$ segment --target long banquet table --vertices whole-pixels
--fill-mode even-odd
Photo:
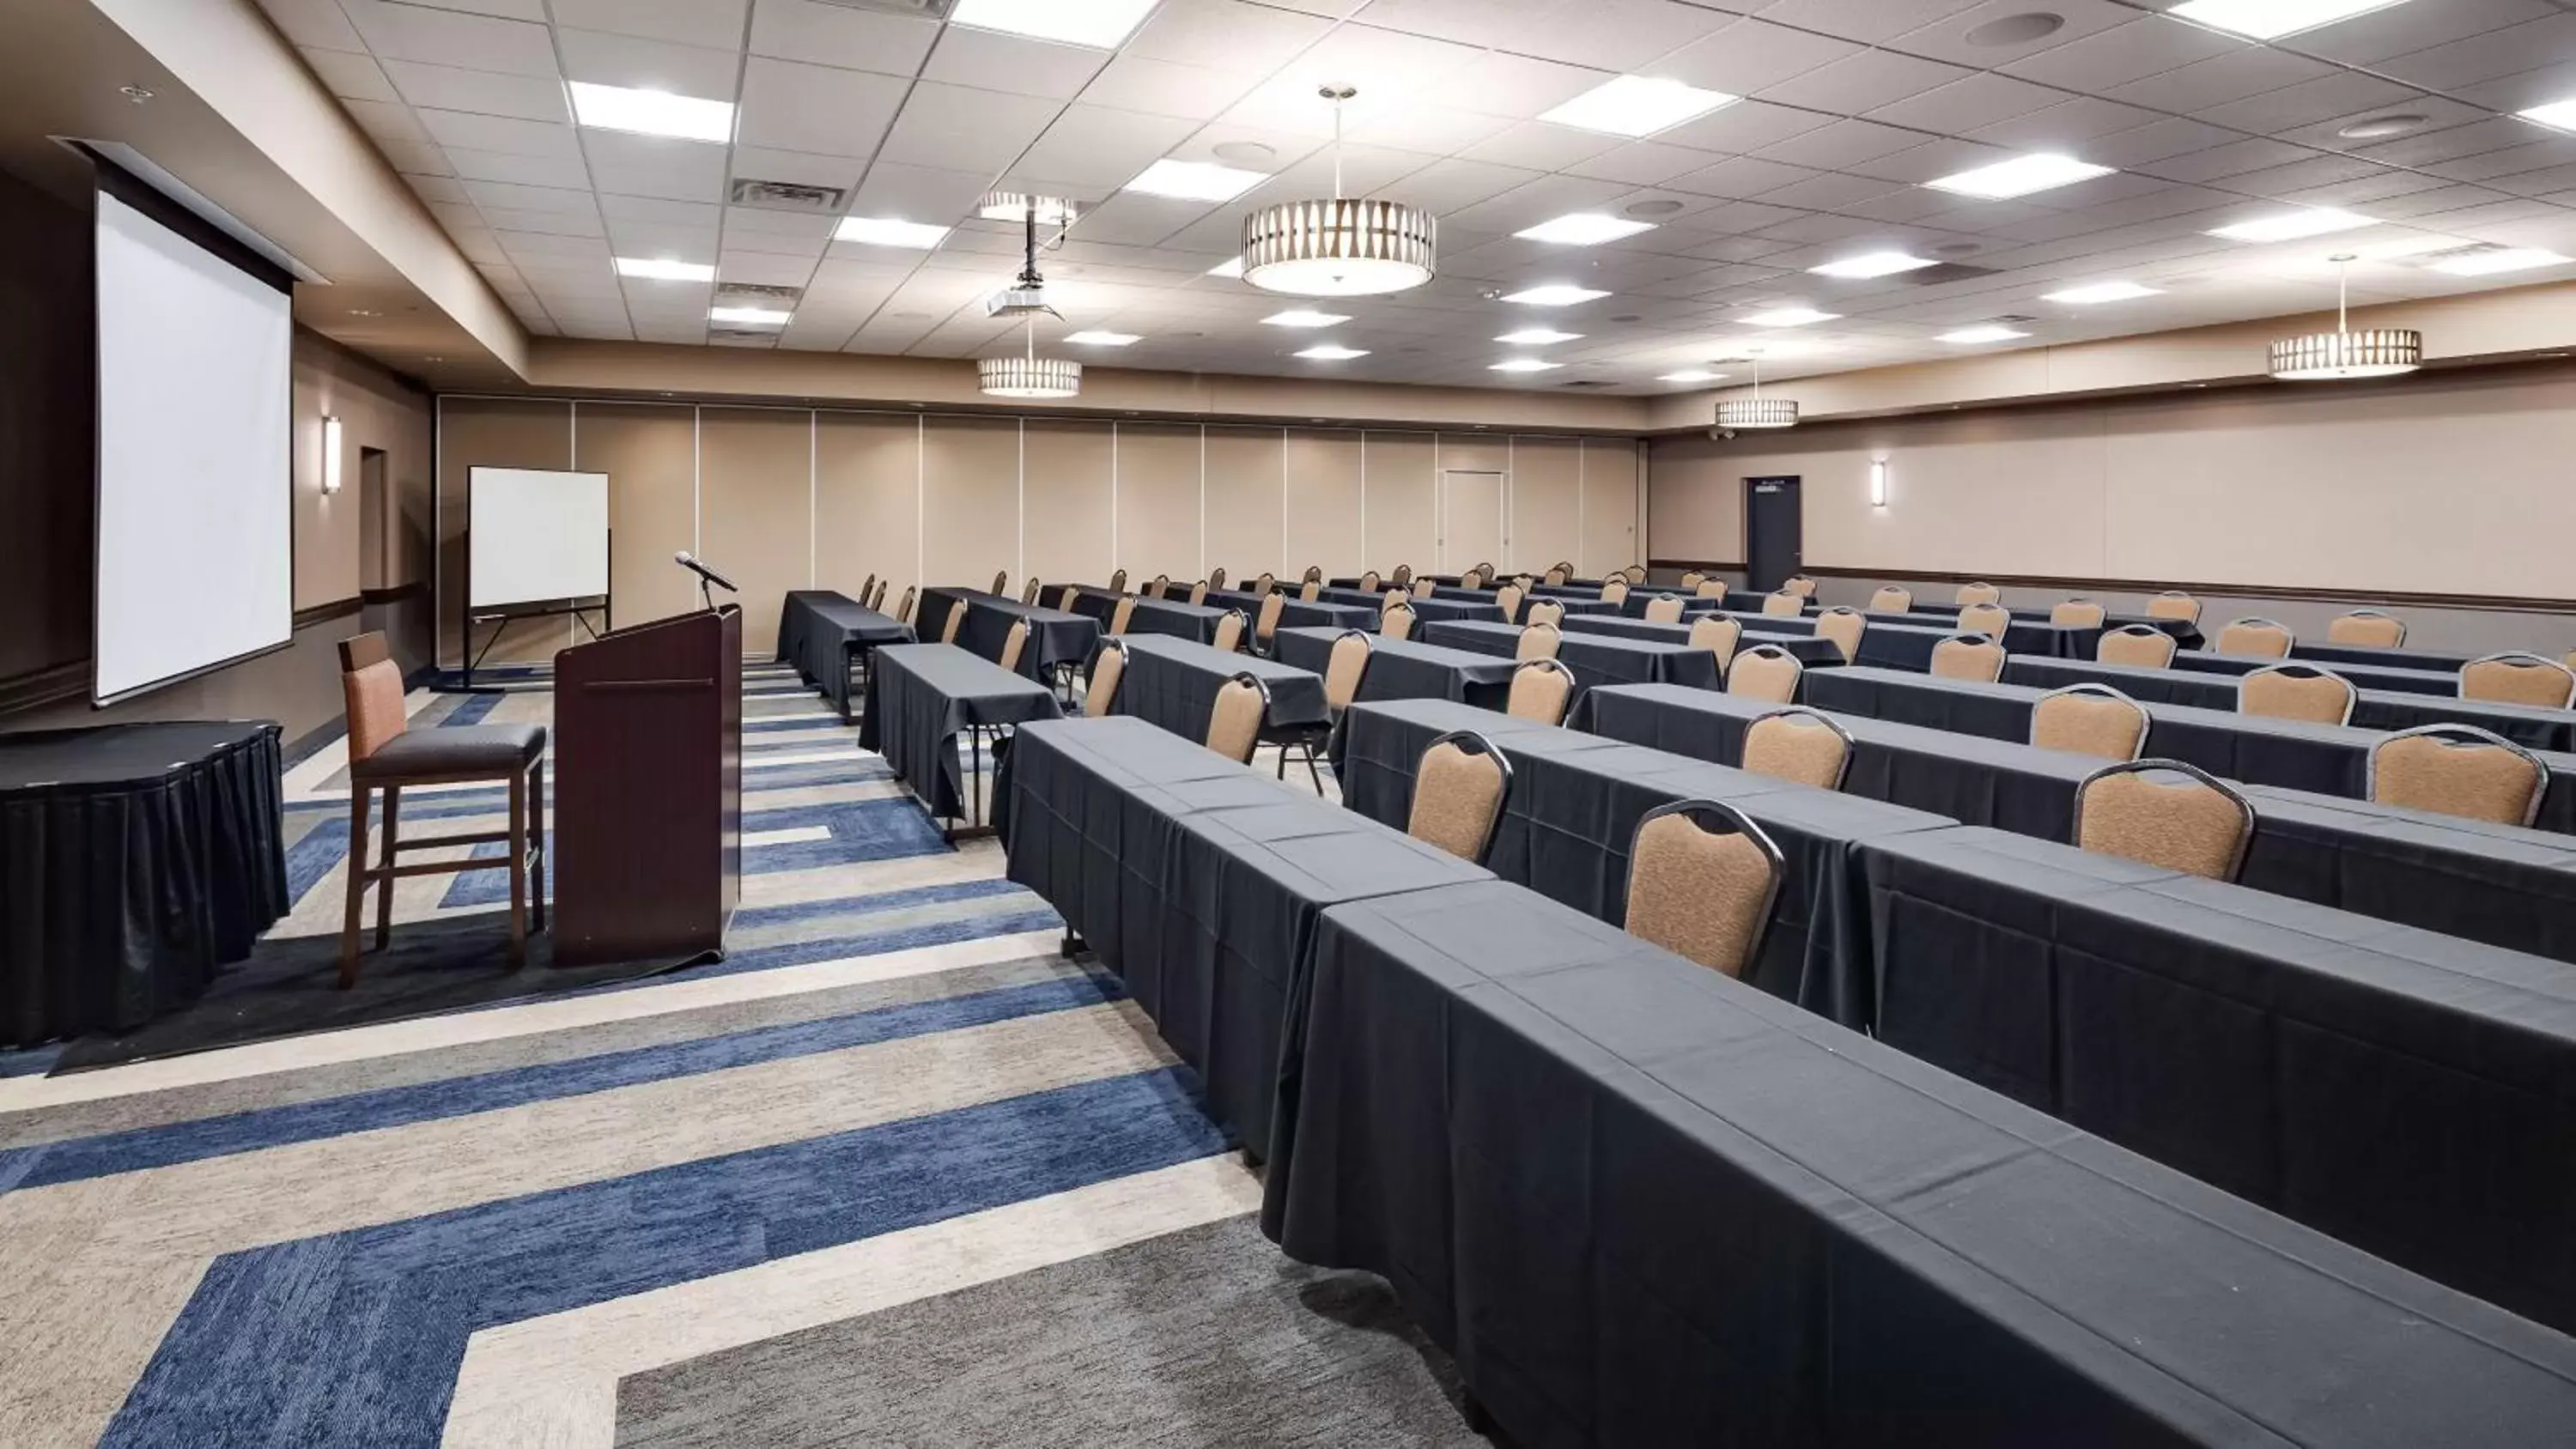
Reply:
[[[1718,687],[1722,676],[1714,653],[1687,645],[1631,640],[1604,635],[1569,633],[1562,635],[1556,657],[1572,672],[1579,690],[1620,683],[1662,681],[1711,689]],[[1496,622],[1432,623],[1425,636],[1430,643],[1508,659],[1516,655],[1522,627]]]
[[[1505,708],[1516,664],[1509,659],[1412,640],[1396,640],[1370,636],[1370,653],[1356,696],[1357,700],[1450,699],[1497,711]],[[1332,647],[1345,631],[1338,629],[1281,629],[1276,637],[1276,656],[1282,662],[1321,676],[1328,671]]]
[[[2148,627],[2173,636],[2181,648],[2192,649],[2201,647],[2202,637],[2198,624],[2192,621],[2139,614],[2106,612],[2100,628],[2106,631],[2132,625]],[[1929,603],[1918,600],[1905,612],[1924,622],[1939,622],[1955,631],[1957,617],[1964,605]],[[2050,616],[2047,612],[2014,610],[2016,617],[2047,622]]]
[[[1291,588],[1286,591],[1278,627],[1314,627],[1375,629],[1379,612],[1376,608],[1321,601],[1310,603],[1300,600]],[[1211,589],[1205,596],[1211,608],[1242,610],[1248,621],[1258,624],[1262,600],[1249,592]]]
[[[1565,633],[1600,636],[1661,645],[1688,645],[1691,628],[1689,623],[1652,622],[1635,618],[1587,616],[1565,620]],[[1747,624],[1741,634],[1740,649],[1768,645],[1787,652],[1808,668],[1839,667],[1845,662],[1838,645],[1814,635],[1812,630],[1796,633],[1766,629],[1759,622]]]
[[[784,597],[775,659],[793,664],[801,676],[828,698],[845,721],[851,717],[851,665],[880,645],[914,642],[912,628],[833,590],[790,590]]]
[[[2576,711],[2434,696],[2410,691],[2359,689],[2350,723],[2359,728],[2390,731],[2437,723],[2464,723],[2487,729],[2532,749],[2562,752],[2576,750]],[[2052,689],[2085,682],[2107,684],[2143,703],[2181,705],[2227,712],[2239,711],[2240,678],[2202,672],[2016,656],[2006,662],[2002,683]]]
[[[2339,673],[2359,689],[2409,692],[2456,698],[2459,683],[2456,671],[2344,661],[2307,660],[2310,665]],[[2177,670],[2239,677],[2260,668],[2303,661],[2254,656],[2221,654],[2214,651],[2184,649],[2174,655],[2170,667]]]
[[[860,721],[860,747],[882,753],[897,777],[919,796],[933,817],[974,825],[976,816],[968,808],[955,740],[959,731],[1057,718],[1061,712],[1052,693],[1044,686],[951,644],[889,645],[876,650],[867,678],[867,704]]]
[[[1408,602],[1420,622],[1474,620],[1501,622],[1503,617],[1499,604],[1436,598],[1420,599],[1408,597]],[[1382,610],[1384,594],[1374,595],[1354,590],[1327,587],[1319,592],[1323,601],[1347,606],[1371,609],[1372,613]]]
[[[2002,642],[2008,654],[2033,655],[2074,659],[2094,658],[2103,627],[2054,624],[2045,619],[2014,618],[2007,627]],[[1923,616],[1907,613],[1863,611],[1870,628],[1923,628]],[[1943,637],[1962,632],[1954,621],[1943,629]]]
[[[1130,635],[1124,641],[1128,661],[1117,685],[1115,713],[1140,718],[1193,743],[1205,740],[1218,691],[1237,674],[1248,673],[1261,680],[1270,692],[1263,729],[1266,736],[1323,726],[1329,719],[1321,677],[1316,673],[1272,660],[1177,638]]]
[[[1225,610],[1166,599],[1154,599],[1078,584],[1072,611],[1097,621],[1100,634],[1106,635],[1121,599],[1133,599],[1128,631],[1130,635],[1153,634],[1211,644]],[[1062,599],[1062,586],[1046,586],[1041,593],[1042,602]]]
[[[1077,665],[1087,659],[1104,627],[1098,618],[1046,607],[1027,605],[1015,599],[968,589],[944,586],[924,590],[920,611],[919,636],[926,640],[942,639],[948,611],[961,607],[966,611],[954,643],[987,661],[999,660],[1011,623],[1025,620],[1031,635],[1021,654],[1016,672],[1030,679],[1042,679],[1059,667]]]

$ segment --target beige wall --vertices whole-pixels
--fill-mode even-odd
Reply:
[[[993,574],[1104,582],[1122,566],[1137,583],[1159,573],[1194,580],[1220,564],[1236,580],[1319,565],[1335,576],[1407,562],[1428,571],[1436,557],[1437,480],[1441,466],[1503,472],[1510,566],[1536,568],[1566,557],[1590,574],[1635,561],[1642,491],[1637,444],[1616,440],[1257,427],[450,396],[439,401],[441,661],[454,664],[462,648],[455,602],[464,572],[465,476],[476,465],[604,470],[611,476],[613,621],[628,625],[692,607],[696,593],[669,554],[694,549],[744,585],[746,651],[768,653],[783,592],[816,585],[853,593],[870,574],[890,578],[889,605],[910,585],[990,583]],[[569,620],[514,624],[489,659],[543,659],[579,635]]]

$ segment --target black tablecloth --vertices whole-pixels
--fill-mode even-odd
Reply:
[[[1866,666],[1928,672],[1933,651],[1941,641],[1953,637],[1958,631],[1934,627],[1865,622],[1856,663]],[[1795,618],[1729,610],[1727,616],[1740,622],[1749,633],[1813,635],[1816,629],[1816,615]]]
[[[1185,639],[1204,644],[1212,643],[1226,609],[1212,606],[1194,606],[1180,600],[1160,600],[1120,594],[1106,589],[1078,585],[1073,611],[1095,621],[1105,635],[1120,598],[1135,597],[1129,624],[1129,635],[1154,634]],[[1042,588],[1041,601],[1053,601],[1061,598],[1061,585]],[[1246,610],[1247,632],[1255,614]]]
[[[2360,665],[2456,674],[2458,670],[2482,655],[2402,646],[2394,647],[2335,644],[2321,638],[2313,641],[2296,639],[2291,646],[2290,657],[2338,668],[2347,665]]]
[[[2456,697],[2459,686],[2456,672],[2338,662],[2308,661],[2317,667],[2329,668],[2363,690],[2383,690]],[[2177,670],[2236,676],[2285,661],[2270,658],[2219,654],[2209,651],[2182,650],[2175,655],[2171,667]]]
[[[864,607],[833,590],[799,590],[786,593],[782,609],[776,660],[792,663],[806,681],[821,690],[845,719],[850,717],[850,668],[853,658],[881,644],[912,642],[912,628],[886,615]]]
[[[1307,603],[1297,598],[1293,590],[1285,590],[1278,628],[1305,627],[1351,628],[1374,631],[1379,612],[1376,607],[1324,602]],[[1261,601],[1249,592],[1211,590],[1206,597],[1210,606],[1241,610],[1250,624],[1256,625],[1260,616]]]
[[[290,908],[282,840],[282,754],[277,723],[236,721],[143,723],[0,734],[0,1044],[23,1045],[90,1031],[122,1031],[193,1000],[224,965],[248,956],[259,935]]]
[[[1407,597],[1417,619],[1417,628],[1423,621],[1482,620],[1502,622],[1502,614],[1498,605],[1488,602],[1473,602],[1442,598],[1420,599]],[[1325,588],[1320,594],[1324,601],[1351,607],[1369,608],[1375,614],[1383,605],[1384,593],[1373,595],[1350,589]]]
[[[1505,709],[1516,664],[1512,660],[1416,641],[1371,637],[1371,652],[1356,698],[1362,701],[1417,699],[1452,699],[1496,711]],[[1277,636],[1277,657],[1284,663],[1320,676],[1328,671],[1331,647],[1344,631],[1337,629],[1282,629]]]
[[[1814,635],[1812,628],[1797,632],[1767,629],[1764,624],[1801,621],[1771,620],[1748,623],[1741,633],[1740,650],[1765,645],[1782,649],[1810,668],[1841,666],[1845,661],[1838,645]],[[1569,617],[1564,626],[1567,633],[1623,639],[1635,642],[1673,646],[1688,645],[1692,625],[1645,621],[1636,618],[1587,616],[1580,618]]]
[[[2008,654],[2024,654],[2075,659],[2093,659],[2103,628],[2096,626],[2056,625],[2040,619],[2015,618],[2008,626],[2002,641]],[[1921,615],[1869,611],[1863,615],[1873,631],[1882,626],[1893,628],[1922,628]],[[1944,635],[1962,632],[1953,622]]]
[[[1335,741],[1334,761],[1346,806],[1399,827],[1409,814],[1418,761],[1433,739],[1450,730],[1477,729],[1504,751],[1514,770],[1505,816],[1487,864],[1495,873],[1611,923],[1624,920],[1630,844],[1645,811],[1684,798],[1714,798],[1736,805],[1765,830],[1784,853],[1785,877],[1764,946],[1747,978],[1770,992],[1840,1019],[1859,1016],[1859,1004],[1837,1000],[1836,992],[1866,987],[1869,955],[1862,893],[1848,853],[1853,843],[1887,834],[1950,827],[1954,820],[1855,796],[1823,791],[1690,758],[1432,700],[1354,707]]]
[[[1049,689],[955,646],[938,644],[887,645],[876,650],[869,669],[867,706],[860,723],[860,746],[883,754],[896,775],[924,801],[935,818],[964,819],[963,781],[954,740],[960,730],[1056,718],[1062,713]]]
[[[2564,1330],[2576,1322],[2576,967],[1986,829],[1873,841],[1862,848],[1878,962],[1881,1040],[2406,1266]]]
[[[1568,633],[1561,637],[1557,657],[1573,674],[1579,690],[1618,684],[1654,681],[1717,689],[1722,675],[1712,651],[1679,645],[1635,641],[1605,635]],[[1437,623],[1430,626],[1426,636],[1430,643],[1503,658],[1514,657],[1522,631],[1518,626],[1496,623]]]
[[[1011,623],[1025,619],[1031,632],[1015,671],[1028,679],[1042,679],[1060,665],[1080,664],[1087,659],[1104,629],[1100,621],[1087,615],[1030,605],[992,595],[976,595],[966,599],[967,615],[956,642],[982,659],[999,660]]]
[[[2156,617],[2140,614],[2106,613],[2101,627],[2106,631],[2132,625],[2142,625],[2172,635],[2183,650],[2201,648],[2202,638],[2198,625],[2188,620]],[[1954,628],[1957,615],[1964,606],[1953,604],[1926,603],[1918,600],[1907,612],[1920,620],[1942,620]],[[2048,619],[2046,613],[2032,616],[2043,622]]]
[[[2388,732],[2434,723],[2464,723],[2487,729],[2532,749],[2563,752],[2576,750],[2576,712],[2434,696],[2404,691],[2360,689],[2350,723],[2361,728]],[[2008,660],[2003,677],[2005,683],[2051,690],[2086,681],[2111,685],[2143,703],[2173,704],[2229,712],[2239,711],[2239,678],[2211,673],[2080,661],[2019,657]]]
[[[1238,673],[1250,673],[1263,680],[1271,692],[1265,730],[1276,734],[1323,726],[1329,718],[1320,674],[1287,664],[1184,640],[1130,635],[1126,641],[1127,664],[1117,686],[1115,713],[1142,719],[1196,744],[1205,740],[1218,690]]]
[[[922,590],[915,614],[917,637],[925,641],[939,641],[943,636],[947,615],[954,609],[966,607],[973,599],[994,600],[1001,596],[966,586],[927,586]],[[959,641],[963,642],[963,621]]]
[[[1140,721],[1112,718],[1037,725],[1018,732],[1000,786],[1009,795],[1008,876],[1048,900],[1115,971],[1173,1049],[1204,1081],[1208,1109],[1257,1155],[1269,1154],[1281,1051],[1292,1011],[1291,982],[1304,967],[1318,911],[1340,902],[1492,877],[1484,870],[1309,795],[1300,795]]]
[[[1579,1445],[2178,1445],[2499,1446],[2554,1442],[2576,1418],[2576,1342],[2434,1285],[1502,882],[1423,891],[1324,911],[1282,1088],[1288,1116],[1265,1185],[1263,1228],[1297,1260],[1380,1273],[1514,1443],[1532,1449]]]

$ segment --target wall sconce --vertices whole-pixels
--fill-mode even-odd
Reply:
[[[336,494],[342,487],[342,424],[336,416],[324,416],[322,420],[322,442],[323,450],[321,491],[325,494]]]
[[[1882,508],[1888,504],[1888,479],[1887,464],[1884,459],[1874,459],[1870,466],[1870,499],[1872,506]]]

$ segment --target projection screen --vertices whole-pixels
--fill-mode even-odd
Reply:
[[[289,642],[292,632],[291,295],[102,189],[96,196],[97,496],[93,698],[104,702]]]

